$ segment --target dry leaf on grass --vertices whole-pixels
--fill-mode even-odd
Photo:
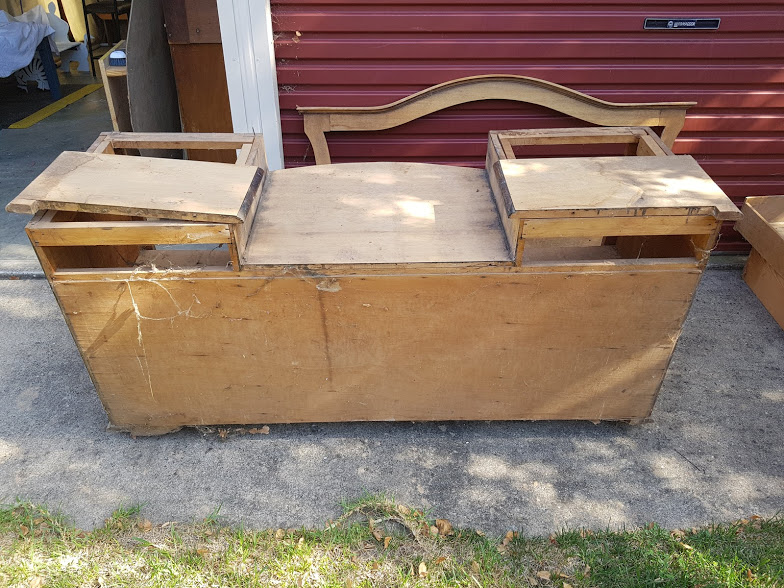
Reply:
[[[19,527],[20,533],[24,536],[25,536],[29,534],[29,529],[28,527],[24,525],[20,525],[20,529]]]
[[[375,541],[381,542],[384,538],[382,533],[381,531],[377,529],[373,529],[372,532],[373,537],[377,540]]]
[[[205,556],[205,555],[209,554],[209,550],[205,548],[200,548],[196,550],[196,553],[201,556]]]
[[[275,535],[275,539],[277,540],[281,540],[285,537],[285,533],[283,529],[280,528],[276,530]]]
[[[29,585],[28,583],[29,588],[40,588],[44,586],[44,578],[39,576],[35,576],[30,580]]]
[[[476,561],[472,561],[471,564],[471,568],[473,573],[478,574],[480,573],[480,566],[478,562]]]
[[[434,563],[437,565],[439,565],[443,563],[447,560],[447,557],[443,556],[441,556],[437,558]]]
[[[453,528],[450,521],[446,519],[437,519],[435,522],[435,526],[436,526],[439,534],[443,536],[453,534]]]
[[[145,520],[138,523],[137,525],[139,529],[145,532],[150,531],[152,528],[152,524],[149,520],[145,519]]]
[[[529,576],[529,577],[526,578],[527,581],[530,586],[538,586],[539,584],[539,582],[534,578]]]
[[[436,537],[439,535],[439,531],[438,527],[434,526],[430,526],[429,529],[430,534],[434,537]]]
[[[670,534],[673,538],[682,538],[687,534],[682,530],[678,529],[674,529]]]
[[[565,582],[562,584],[562,588],[573,588],[571,584]]]
[[[384,537],[384,549],[386,549],[388,548],[391,541],[391,537],[387,536],[388,537]]]
[[[419,576],[422,578],[426,577],[428,573],[426,564],[422,561],[419,565],[418,570]]]
[[[550,572],[548,571],[540,571],[535,575],[540,578],[546,580],[550,580],[551,576]]]

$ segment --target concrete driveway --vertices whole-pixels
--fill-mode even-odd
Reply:
[[[117,506],[144,503],[144,516],[156,521],[201,519],[219,506],[227,521],[255,527],[319,526],[340,513],[340,502],[368,492],[384,492],[409,505],[428,508],[457,525],[496,534],[512,528],[539,535],[575,525],[597,528],[638,525],[653,521],[669,527],[686,527],[751,515],[772,516],[784,508],[784,333],[743,283],[737,264],[706,271],[650,422],[637,426],[575,422],[478,422],[273,425],[268,436],[231,434],[224,440],[213,432],[188,429],[165,437],[136,439],[104,430],[108,422],[48,286],[42,278],[22,230],[27,218],[0,213],[0,338],[0,500],[23,498],[61,509],[85,529],[100,524]],[[109,125],[103,95],[98,92],[26,131],[0,130],[0,154],[4,155],[0,200],[3,206],[63,149],[84,150]]]

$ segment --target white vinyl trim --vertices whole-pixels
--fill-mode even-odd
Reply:
[[[272,170],[283,169],[283,150],[271,16],[269,0],[217,0],[218,11],[233,127],[234,132],[259,132],[263,134],[268,168]]]

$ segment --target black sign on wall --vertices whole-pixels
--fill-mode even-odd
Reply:
[[[644,24],[644,29],[661,30],[715,30],[719,28],[720,18],[680,18],[646,18]]]

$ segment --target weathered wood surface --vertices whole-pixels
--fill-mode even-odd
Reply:
[[[712,216],[640,216],[636,217],[560,218],[530,219],[522,221],[522,238],[565,238],[611,236],[665,235],[702,234],[711,234],[716,230],[718,223]]]
[[[675,155],[649,127],[583,127],[579,128],[538,129],[490,131],[490,136],[498,139],[489,143],[496,148],[497,159],[517,159],[514,146],[612,144],[617,143],[629,145],[630,149],[629,155],[648,156],[670,156]]]
[[[784,274],[778,272],[756,249],[752,249],[743,273],[744,280],[762,303],[777,323],[784,329]]]
[[[41,217],[36,216],[28,223],[26,230],[32,242],[40,246],[84,246],[150,244],[164,244],[231,243],[231,237],[228,224],[181,221],[117,221],[53,222],[51,216],[56,211],[48,211]]]
[[[119,279],[107,273],[102,280],[53,280],[53,287],[113,425],[139,433],[210,423],[231,423],[387,420],[510,419],[640,419],[649,415],[700,275],[699,270],[584,273],[567,272],[455,275],[248,278],[182,278],[162,273]]]
[[[784,328],[784,196],[748,197],[742,207],[743,218],[736,223],[736,228],[749,242],[753,248],[744,270],[744,280],[782,328]]]
[[[275,264],[302,265],[317,264],[434,263],[453,262],[458,263],[507,261],[511,260],[484,170],[413,163],[362,163],[304,167],[271,172],[253,225],[243,263],[248,266]]]
[[[186,149],[190,148],[207,149],[239,149],[245,145],[251,143],[260,136],[248,133],[131,133],[117,132],[107,134],[114,147],[123,148],[133,147],[138,148],[157,148]]]
[[[649,157],[508,160],[500,136],[490,135],[488,170],[406,163],[350,164],[281,170],[264,175],[262,138],[246,134],[215,137],[105,134],[86,153],[50,168],[9,209],[64,208],[69,212],[39,212],[27,229],[113,425],[137,434],[166,432],[185,425],[278,422],[381,420],[519,419],[639,420],[649,415],[721,219],[738,217],[739,212],[690,158],[674,155],[649,131],[619,129],[588,134],[617,139]],[[100,154],[143,146],[240,148],[240,165],[159,160]],[[149,243],[229,243],[218,251],[151,250]]]
[[[244,220],[246,211],[241,210],[249,194],[253,193],[260,178],[255,167],[195,161],[174,161],[163,159],[65,151],[15,199],[5,208],[9,211],[32,214],[42,209],[86,211],[189,220],[236,223]]]
[[[500,160],[495,165],[495,171],[502,179],[499,185],[503,192],[507,212],[510,216],[528,218],[620,216],[651,215],[710,215],[721,220],[735,220],[741,217],[740,212],[723,192],[689,155],[665,157],[597,157]]]
[[[126,40],[121,40],[104,54],[98,61],[99,67],[114,131],[131,131],[130,108],[128,97],[127,66],[113,66],[108,64],[108,59],[113,51],[125,50]]]
[[[743,218],[736,223],[736,228],[752,246],[778,274],[784,275],[784,196],[768,196],[766,197],[750,197],[746,199],[742,208]],[[781,294],[784,298],[784,290]]]

